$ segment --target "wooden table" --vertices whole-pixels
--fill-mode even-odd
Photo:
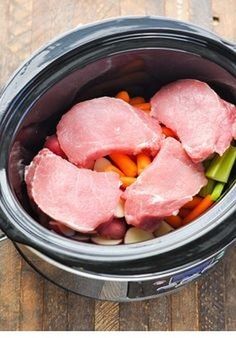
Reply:
[[[230,255],[211,272],[196,283],[190,285],[176,294],[152,300],[133,303],[115,303],[91,300],[63,290],[45,280],[28,266],[18,254],[10,242],[6,241],[0,247],[0,330],[236,330],[236,324],[236,249],[232,250]],[[40,46],[55,36],[78,25],[120,15],[152,15],[167,16],[196,23],[214,31],[224,38],[236,41],[236,25],[235,20],[236,0],[96,0],[0,0],[0,43],[1,47],[0,60],[0,84],[2,85],[21,62]]]

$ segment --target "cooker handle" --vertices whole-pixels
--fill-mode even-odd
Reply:
[[[27,240],[26,236],[23,234],[15,227],[11,223],[7,218],[5,218],[0,207],[0,242],[5,240],[8,239],[12,240],[14,242],[18,242],[23,244],[30,245],[32,241],[28,240]]]
[[[230,41],[223,39],[221,39],[222,42],[229,47],[235,51],[236,51],[236,44]]]
[[[0,229],[0,242],[1,242],[7,239],[7,237]]]

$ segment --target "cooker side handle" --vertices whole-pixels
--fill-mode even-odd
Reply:
[[[236,44],[230,41],[223,39],[220,40],[228,47],[232,49],[233,49],[234,52],[236,52]]]
[[[1,242],[7,239],[7,237],[0,229],[0,242]]]

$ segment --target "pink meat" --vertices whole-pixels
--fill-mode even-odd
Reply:
[[[125,205],[125,217],[128,224],[148,229],[153,228],[157,221],[166,217],[177,213],[179,209],[187,202],[191,200],[207,182],[203,170],[202,165],[193,163],[182,147],[181,143],[172,138],[168,137],[162,143],[161,150],[150,165],[140,174],[135,183],[127,188],[122,197],[126,200]]]
[[[101,97],[76,104],[72,109],[63,116],[57,127],[57,133],[59,142],[61,147],[66,154],[70,162],[83,167],[90,167],[95,159],[108,155],[113,152],[120,152],[128,154],[137,154],[143,150],[147,150],[154,156],[159,149],[162,137],[160,127],[157,121],[142,111],[133,107],[127,103],[119,99],[107,97]]]
[[[120,197],[121,192],[119,188],[120,184],[119,177],[116,173],[106,173],[94,172],[88,169],[80,169],[67,161],[56,155],[47,149],[42,149],[26,169],[25,174],[25,179],[29,195],[43,212],[55,220],[62,223],[75,230],[82,232],[88,232],[93,230],[101,224],[110,220],[113,216]]]
[[[200,162],[215,152],[222,155],[229,146],[235,132],[236,114],[236,107],[220,98],[207,84],[196,80],[187,79],[177,81],[165,86],[155,94],[151,101],[152,108],[151,113],[157,120],[173,130],[178,136],[185,150],[194,162]]]

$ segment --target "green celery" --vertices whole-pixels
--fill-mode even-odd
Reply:
[[[216,156],[211,163],[206,172],[206,176],[211,179],[224,183],[227,183],[229,176],[234,164],[236,157],[236,147],[230,146],[225,152],[222,156]]]
[[[204,197],[212,193],[213,189],[215,185],[215,181],[211,179],[208,179],[208,180],[207,184],[203,187],[201,189],[199,193],[200,196],[203,197]]]
[[[216,201],[221,195],[223,191],[225,184],[224,184],[220,182],[219,182],[215,185],[215,189],[214,187],[212,194],[211,192],[211,197],[213,201]]]

